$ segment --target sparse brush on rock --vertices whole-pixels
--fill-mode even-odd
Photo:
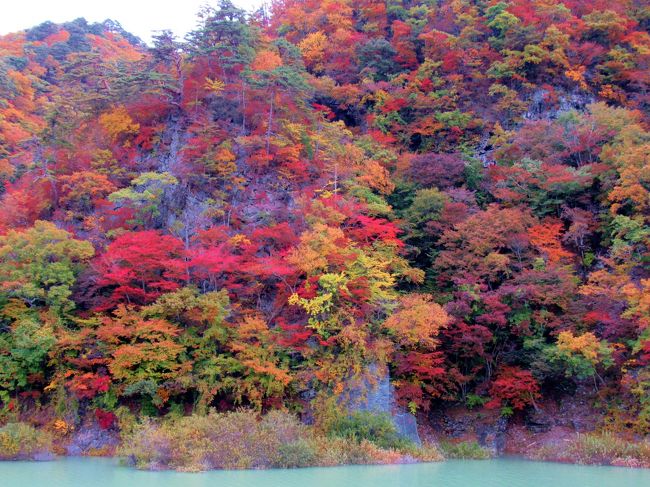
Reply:
[[[608,465],[650,468],[650,442],[646,440],[629,440],[615,433],[607,431],[576,434],[573,438],[559,444],[548,444],[540,446],[527,457],[537,460],[557,461],[593,465]]]
[[[331,437],[341,437],[356,442],[367,440],[382,448],[389,449],[408,449],[414,446],[412,442],[400,436],[390,418],[387,414],[376,414],[364,411],[357,411],[349,415],[336,418],[329,427],[328,434]]]
[[[650,466],[650,441],[629,441],[609,432],[580,434],[568,445],[567,455],[577,463],[592,464],[610,464],[632,466]]]
[[[458,442],[446,441],[442,441],[439,445],[441,451],[445,458],[450,459],[490,459],[493,455],[489,450],[481,446],[475,441],[462,441]]]

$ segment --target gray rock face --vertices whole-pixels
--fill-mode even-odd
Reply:
[[[56,457],[53,453],[49,452],[41,452],[34,454],[29,460],[40,462],[43,461],[52,461],[56,459]]]
[[[543,89],[537,89],[531,97],[528,111],[524,115],[524,119],[531,120],[539,120],[543,119],[550,120],[555,119],[560,115],[572,110],[583,111],[588,104],[595,102],[595,98],[591,95],[575,92],[563,93],[559,93],[557,106],[549,106],[545,99],[547,91]]]
[[[403,408],[397,405],[394,395],[394,388],[391,383],[388,368],[384,365],[372,364],[361,379],[352,379],[348,381],[343,400],[350,411],[366,411],[376,413],[382,413],[390,415],[399,434],[418,445],[422,444],[417,428],[416,418]]]
[[[445,413],[446,412],[442,409],[430,411],[429,421],[432,427],[437,431],[441,433],[446,437],[453,438],[461,438],[469,432],[474,430],[475,418],[469,415],[457,416],[453,417]]]
[[[76,431],[71,442],[66,448],[68,456],[78,456],[85,455],[92,452],[108,448],[115,448],[119,443],[116,433],[112,431],[104,430],[95,425],[88,427],[83,427]]]
[[[492,424],[476,424],[476,432],[479,445],[483,447],[491,450],[498,455],[502,454],[505,448],[506,438],[506,432],[508,424],[508,420],[502,417]]]
[[[399,410],[393,413],[392,418],[398,432],[402,436],[408,439],[420,447],[422,444],[417,427],[417,422],[415,416],[412,414],[403,410]]]
[[[475,440],[480,446],[489,450],[493,455],[500,455],[505,451],[509,422],[508,418],[501,417],[496,413],[486,414],[476,411],[470,411],[460,407],[435,410],[430,413],[429,421],[434,430],[444,438],[471,441]]]
[[[589,104],[595,103],[596,99],[593,95],[577,92],[565,92],[561,91],[557,93],[558,96],[557,103],[550,104],[546,99],[548,91],[544,89],[538,89],[532,94],[528,100],[528,109],[523,115],[523,119],[528,121],[545,120],[552,120],[556,119],[563,114],[572,111],[583,112]],[[495,134],[492,132],[484,133],[479,144],[474,152],[474,157],[480,161],[484,167],[488,167],[497,164],[493,157],[493,148],[490,143],[490,137]]]
[[[534,433],[544,433],[550,431],[555,425],[555,421],[552,416],[542,409],[532,409],[527,412],[525,419],[525,422],[527,429]]]
[[[392,388],[387,368],[374,364],[369,366],[362,377],[348,380],[344,393],[344,400],[351,411],[367,411],[375,413],[386,413],[390,414],[392,411]]]

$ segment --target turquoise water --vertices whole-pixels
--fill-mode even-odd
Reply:
[[[650,470],[612,467],[582,466],[534,462],[512,459],[501,459],[482,461],[467,461],[457,460],[431,464],[385,466],[360,466],[287,470],[247,471],[215,471],[195,474],[171,472],[144,472],[117,465],[116,460],[81,458],[39,463],[21,462],[0,462],[0,487],[233,487],[448,487],[650,487]]]

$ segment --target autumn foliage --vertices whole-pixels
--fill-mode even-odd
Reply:
[[[202,10],[199,28],[182,41],[163,31],[149,47],[114,23],[90,24],[81,19],[59,25],[50,23],[0,37],[0,409],[50,407],[71,419],[90,410],[102,428],[112,428],[120,406],[147,415],[234,408],[317,410],[343,394],[347,383],[379,365],[389,367],[399,405],[416,413],[454,404],[480,403],[509,415],[579,388],[618,399],[599,401],[612,423],[646,434],[650,431],[650,187],[648,113],[648,11],[638,2],[565,1],[352,1],[280,0],[267,12],[248,14],[224,0]]]

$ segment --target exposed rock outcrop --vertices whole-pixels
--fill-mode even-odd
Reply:
[[[422,444],[418,431],[418,426],[415,416],[398,405],[395,399],[394,388],[390,381],[390,376],[387,366],[374,364],[369,366],[362,378],[355,378],[348,381],[345,393],[343,397],[349,410],[354,411],[365,411],[389,414],[399,434],[418,445]]]
[[[96,423],[91,425],[85,425],[76,430],[70,439],[70,442],[64,447],[68,456],[83,456],[112,455],[119,444],[119,437],[117,432],[100,428]]]

